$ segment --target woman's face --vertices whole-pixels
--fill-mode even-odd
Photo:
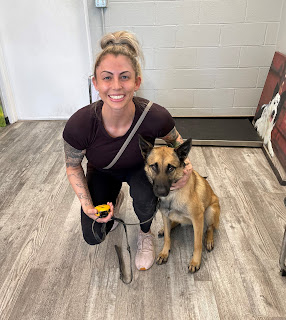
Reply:
[[[139,89],[141,82],[141,78],[139,77],[135,78],[135,72],[133,68],[132,64],[129,58],[123,55],[115,56],[111,54],[107,54],[102,60],[96,70],[96,78],[97,79],[93,78],[93,82],[95,87],[99,92],[101,98],[106,106],[118,110],[128,106],[132,103],[133,93]]]

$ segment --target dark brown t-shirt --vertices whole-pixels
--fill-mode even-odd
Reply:
[[[96,108],[94,103],[82,108],[73,114],[66,124],[63,134],[64,140],[73,147],[79,150],[86,150],[86,157],[88,161],[88,168],[93,168],[101,169],[108,165],[113,159],[121,147],[141,115],[145,107],[149,101],[135,96],[133,100],[135,104],[135,116],[132,124],[129,130],[124,136],[113,138],[105,130],[102,119],[102,101],[96,103]],[[139,144],[138,134],[142,135],[148,142],[154,143],[155,139],[161,137],[165,136],[174,128],[175,124],[173,119],[169,112],[163,107],[157,104],[153,104],[140,126],[127,147],[121,156],[112,168],[114,170],[126,168],[131,168],[143,164],[143,159],[140,151]]]

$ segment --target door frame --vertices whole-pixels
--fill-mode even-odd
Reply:
[[[18,119],[17,113],[16,111],[15,100],[10,80],[6,62],[4,54],[3,47],[1,39],[1,33],[0,35],[0,86],[1,100],[3,104],[3,109],[5,117],[8,117],[9,123],[13,123],[17,121]]]

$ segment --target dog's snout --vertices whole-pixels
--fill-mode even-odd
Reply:
[[[153,188],[154,194],[158,197],[165,197],[169,194],[171,185],[172,184],[170,180],[168,179],[155,179],[154,183],[153,184]]]
[[[153,189],[154,193],[157,197],[166,197],[169,193],[170,189],[165,186],[159,185],[154,185]]]

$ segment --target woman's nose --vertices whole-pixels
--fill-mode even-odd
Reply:
[[[120,79],[118,79],[114,78],[113,81],[113,89],[120,89],[122,87],[121,84]]]

